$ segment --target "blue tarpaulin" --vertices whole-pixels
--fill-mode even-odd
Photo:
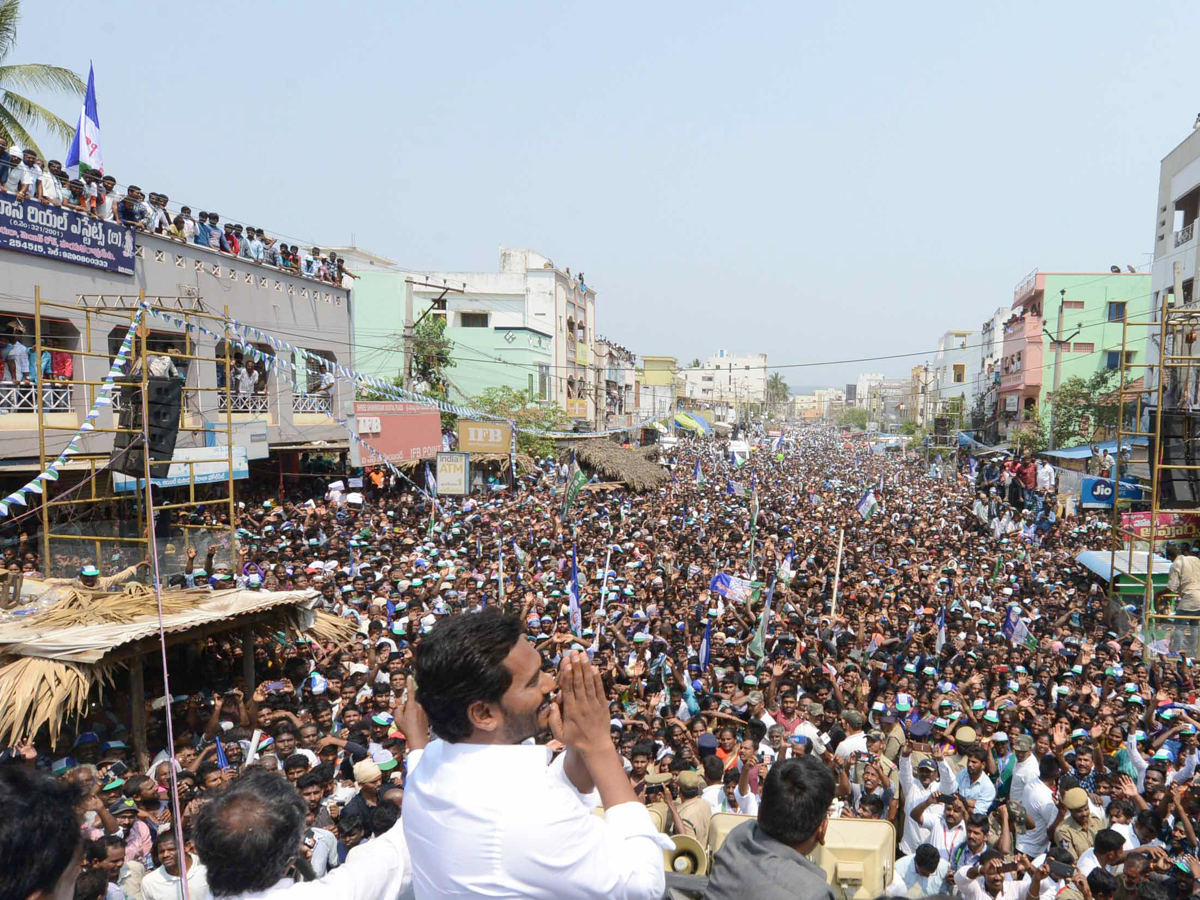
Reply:
[[[1085,459],[1092,456],[1091,444],[1082,444],[1075,447],[1065,449],[1049,451],[1043,451],[1041,455],[1061,459]],[[1138,446],[1147,446],[1149,440],[1145,437],[1130,437],[1122,441],[1123,446],[1129,447]],[[1096,444],[1100,451],[1109,451],[1115,455],[1117,451],[1117,441],[1114,440]]]

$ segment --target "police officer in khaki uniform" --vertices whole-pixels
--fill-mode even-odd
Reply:
[[[712,807],[701,795],[707,784],[703,775],[693,770],[688,770],[680,773],[677,781],[682,802],[676,805],[672,797],[666,796],[666,802],[671,813],[675,832],[691,835],[703,846],[707,846],[709,830],[712,816]]]
[[[1068,812],[1055,831],[1054,839],[1057,844],[1069,852],[1074,860],[1094,845],[1096,834],[1105,827],[1104,822],[1091,811],[1087,794],[1082,788],[1076,787],[1066,791],[1062,801]]]

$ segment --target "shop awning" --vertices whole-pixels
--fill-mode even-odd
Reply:
[[[1071,448],[1049,451],[1042,451],[1041,455],[1062,459],[1086,459],[1092,456],[1091,445],[1085,443]],[[1148,446],[1148,437],[1130,437],[1122,441],[1123,446]],[[1117,450],[1117,441],[1114,440],[1096,444],[1101,452],[1106,451],[1116,454]]]
[[[1106,581],[1111,581],[1114,568],[1117,574],[1146,575],[1148,560],[1151,555],[1146,551],[1118,550],[1115,555],[1115,567],[1113,551],[1102,551],[1094,550],[1079,553],[1076,557],[1076,561]],[[1169,573],[1171,563],[1164,556],[1153,554],[1153,575],[1165,575]]]
[[[676,413],[674,417],[674,422],[676,426],[689,431],[703,433],[703,430],[695,420],[683,413]]]

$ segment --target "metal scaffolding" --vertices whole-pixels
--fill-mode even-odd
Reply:
[[[228,308],[222,316],[205,311],[198,297],[148,297],[144,295],[79,295],[70,303],[44,299],[39,285],[35,290],[35,358],[40,363],[44,349],[44,320],[61,320],[65,310],[76,320],[82,315],[80,348],[53,347],[55,352],[68,353],[77,360],[101,359],[110,365],[115,357],[108,346],[93,347],[93,325],[110,322],[128,331],[144,302],[148,304],[136,330],[135,347],[127,368],[130,376],[117,384],[133,385],[126,398],[141,404],[140,428],[123,425],[117,407],[118,390],[113,390],[114,427],[90,429],[83,434],[130,435],[126,453],[133,454],[134,470],[141,473],[132,491],[117,491],[110,466],[114,453],[86,448],[71,456],[68,472],[79,472],[88,488],[80,493],[81,482],[69,485],[49,480],[44,481],[40,507],[41,551],[45,575],[75,575],[77,570],[52,571],[55,561],[51,550],[70,548],[71,557],[83,556],[77,548],[90,544],[95,566],[103,572],[112,558],[130,555],[121,551],[141,545],[140,559],[148,560],[157,513],[209,507],[224,508],[228,522],[220,526],[185,522],[178,526],[184,549],[202,542],[203,536],[228,550],[231,569],[237,558],[232,405],[229,401],[232,370],[229,340],[222,341],[222,355],[203,356],[194,338],[194,325],[219,334],[227,333]],[[151,316],[153,309],[184,321],[186,328],[176,337],[183,343],[183,352],[169,355],[189,369],[192,362],[211,362],[224,369],[222,387],[200,387],[198,377],[183,379],[178,433],[210,436],[226,448],[226,479],[204,483],[198,496],[195,466],[212,460],[151,460],[147,433]],[[79,431],[78,402],[67,414],[46,409],[46,403],[37,404],[39,458],[42,472],[58,457],[58,451],[47,448],[56,433]],[[187,499],[162,503],[162,490],[152,479],[162,479],[170,465],[188,466]],[[92,410],[104,382],[78,378],[69,382],[73,389],[83,390],[83,409]],[[106,505],[112,514],[112,523],[78,522],[80,512]],[[225,398],[205,428],[203,396],[215,394]],[[162,555],[176,537],[174,530],[159,538],[160,568],[164,568]]]
[[[1200,307],[1184,308],[1181,265],[1175,262],[1173,292],[1161,291],[1157,309],[1150,309],[1150,320],[1123,320],[1117,419],[1117,464],[1113,480],[1112,532],[1108,599],[1110,615],[1122,613],[1126,597],[1142,596],[1144,654],[1148,657],[1164,649],[1200,657],[1200,614],[1175,614],[1175,593],[1167,589],[1165,572],[1155,578],[1155,553],[1160,542],[1177,539],[1172,515],[1200,515],[1200,504],[1180,508],[1178,503],[1163,503],[1163,478],[1173,471],[1200,471],[1200,465],[1190,465],[1178,460],[1164,462],[1162,431],[1164,413],[1189,411],[1192,407],[1187,398],[1200,384],[1200,357],[1191,353],[1200,324]],[[1146,500],[1122,496],[1121,481],[1131,475],[1125,468],[1123,451],[1128,448],[1132,460],[1133,437],[1148,440],[1147,464],[1150,486],[1148,523],[1139,530],[1122,516],[1134,503],[1144,507]],[[1159,346],[1158,359],[1132,363],[1129,345]]]

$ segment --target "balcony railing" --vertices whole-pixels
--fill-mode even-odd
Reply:
[[[1179,247],[1192,239],[1194,235],[1194,231],[1195,221],[1194,221],[1175,233],[1174,238],[1174,247]]]
[[[7,383],[0,384],[0,413],[38,412],[38,393],[40,389],[42,408],[44,412],[70,412],[72,408],[72,384],[47,382],[40,385]]]
[[[264,414],[268,413],[268,398],[266,394],[232,394],[228,396],[224,393],[218,393],[218,412]]]
[[[319,394],[293,394],[292,401],[293,413],[323,413],[330,411],[330,396]]]

